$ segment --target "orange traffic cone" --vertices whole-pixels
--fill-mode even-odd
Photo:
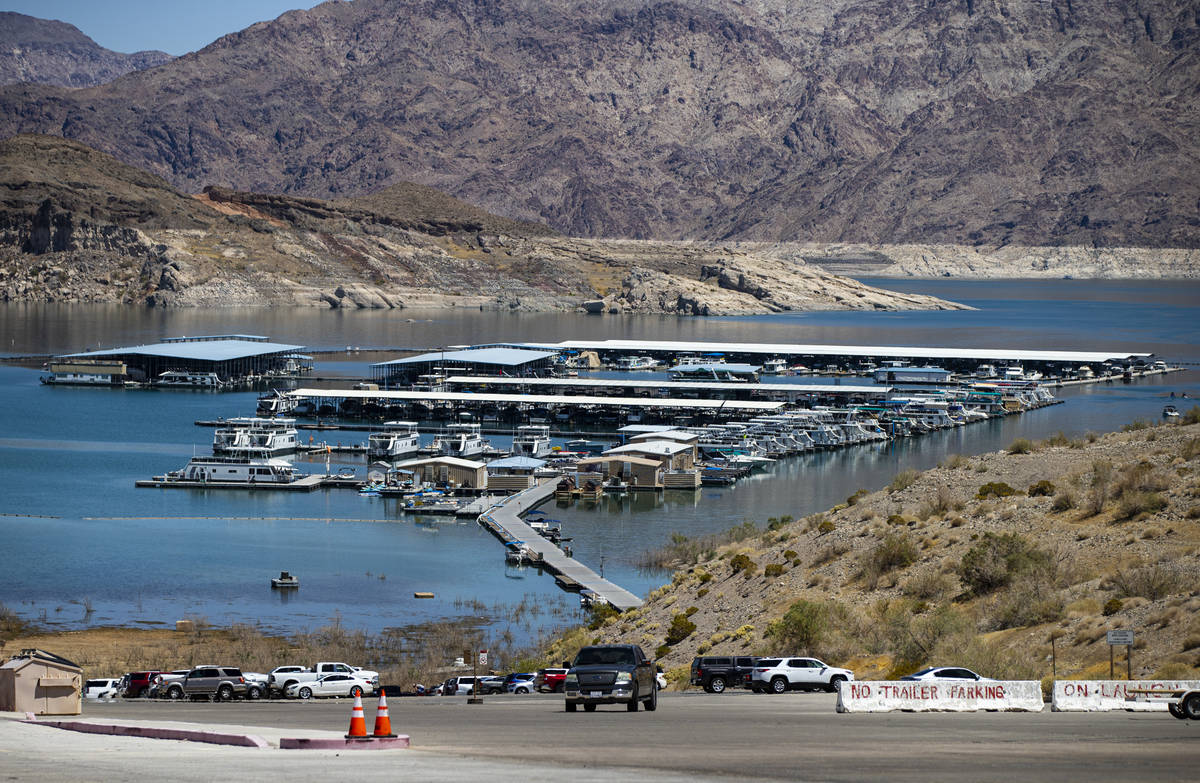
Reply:
[[[391,738],[395,737],[391,729],[385,693],[381,692],[379,698],[373,736],[377,738]]]
[[[364,713],[361,696],[355,696],[355,700],[352,712],[349,730],[346,739],[358,739],[367,737]]]

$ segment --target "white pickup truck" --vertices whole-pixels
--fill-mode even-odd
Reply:
[[[372,687],[378,687],[379,681],[378,672],[366,670],[340,662],[319,662],[311,668],[294,665],[287,665],[278,667],[272,670],[268,676],[268,686],[271,691],[284,694],[289,686],[296,683],[314,681],[327,674],[345,674],[354,675],[371,683]]]

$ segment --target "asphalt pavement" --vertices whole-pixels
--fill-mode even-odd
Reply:
[[[1194,779],[1200,754],[1200,722],[1177,720],[1164,713],[984,713],[936,713],[836,714],[833,695],[795,693],[776,696],[730,692],[718,695],[698,693],[663,694],[657,712],[628,713],[622,706],[601,706],[596,713],[565,713],[561,695],[493,696],[474,706],[464,697],[391,698],[388,703],[394,732],[411,735],[413,750],[344,752],[227,748],[169,741],[81,735],[54,740],[55,756],[40,763],[28,733],[69,734],[53,729],[0,722],[0,768],[20,779],[134,779],[164,775],[158,764],[179,765],[167,778],[190,779],[197,759],[204,759],[204,780],[245,779],[251,771],[270,779],[327,779],[332,772],[368,773],[377,767],[432,780],[478,779],[482,771],[495,780],[616,780],[636,775],[644,780],[771,779],[827,781],[1003,781],[1039,779],[1093,783],[1137,779]],[[85,705],[85,721],[185,722],[215,729],[246,727],[276,742],[278,737],[344,733],[349,722],[349,699],[302,702],[177,703],[139,700]],[[368,728],[373,722],[375,699],[365,699]],[[91,755],[104,760],[103,768],[95,768]]]

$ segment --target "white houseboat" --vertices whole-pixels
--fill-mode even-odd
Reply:
[[[512,443],[512,455],[517,456],[523,456],[539,458],[551,453],[552,449],[549,425],[520,425]]]
[[[297,431],[294,419],[288,418],[231,418],[214,432],[213,452],[217,455],[248,457],[268,457],[295,452],[297,445]]]
[[[418,453],[420,445],[420,438],[417,422],[407,421],[390,421],[384,423],[382,431],[370,433],[368,437],[367,454],[369,459],[391,460]]]
[[[482,438],[480,425],[475,423],[448,424],[445,432],[436,436],[432,444],[432,448],[436,453],[462,458],[473,457],[483,454],[487,449],[489,444]]]
[[[273,458],[260,459],[240,457],[210,457],[193,457],[182,470],[169,472],[165,477],[167,481],[182,481],[211,483],[262,484],[276,483],[283,484],[291,483],[297,479],[294,467],[284,460]]]
[[[193,372],[169,370],[160,374],[154,382],[154,386],[165,388],[191,388],[220,389],[224,384],[215,372]]]

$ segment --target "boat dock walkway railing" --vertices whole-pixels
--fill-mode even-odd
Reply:
[[[504,498],[479,517],[479,522],[490,530],[508,546],[520,542],[540,556],[542,568],[570,579],[561,581],[594,592],[599,599],[622,611],[640,607],[643,602],[639,597],[602,577],[591,569],[566,554],[551,542],[541,536],[522,519],[521,515],[553,496],[557,485],[557,479],[547,479],[535,486]]]

